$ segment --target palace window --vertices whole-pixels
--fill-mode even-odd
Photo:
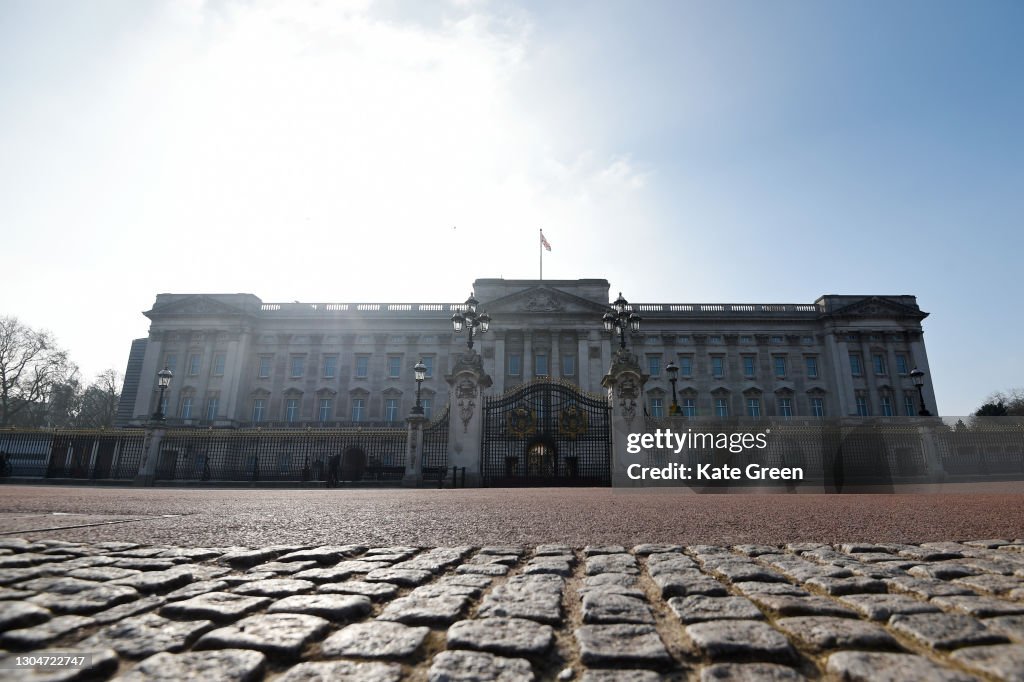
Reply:
[[[908,359],[905,354],[899,353],[901,354],[896,354],[896,358],[897,370],[900,375],[907,375],[909,372],[909,368]]]
[[[724,375],[724,357],[720,356],[714,356],[711,358],[712,362],[712,375],[716,378],[722,378]]]
[[[319,400],[319,405],[318,418],[320,422],[324,422],[329,421],[331,416],[332,402],[331,398],[323,398]]]
[[[691,398],[684,398],[682,402],[682,411],[685,416],[690,417],[696,417],[696,411],[695,400]]]
[[[715,401],[715,406],[716,416],[721,417],[728,417],[729,413],[728,400],[725,398],[717,398]]]
[[[651,377],[660,376],[661,368],[661,357],[658,355],[647,355],[648,372]]]
[[[192,406],[193,400],[191,396],[184,396],[181,398],[180,413],[180,417],[183,419],[191,419],[192,415]]]
[[[746,355],[742,357],[743,362],[744,376],[749,377],[755,377],[755,356],[750,355]]]
[[[914,416],[916,411],[915,406],[913,395],[910,393],[906,393],[904,397],[904,411],[906,416]]]
[[[774,373],[777,378],[783,378],[787,375],[786,356],[774,356]]]
[[[852,375],[859,376],[863,374],[862,368],[861,355],[854,353],[850,353],[849,356],[850,366]]]
[[[884,355],[880,354],[874,354],[871,356],[875,375],[886,375],[886,364]]]
[[[290,359],[290,376],[293,378],[301,378],[304,374],[304,366],[305,356],[299,355],[293,355]]]
[[[548,359],[546,354],[539,353],[535,355],[535,376],[541,377],[544,376],[548,376]]]
[[[395,398],[388,398],[385,402],[385,420],[389,422],[397,421],[399,410],[399,400]]]
[[[423,409],[423,414],[426,419],[432,419],[432,400],[428,398],[423,398],[425,399],[421,399],[421,406]]]
[[[751,398],[747,400],[748,416],[751,417],[756,418],[760,417],[760,399],[756,398]]]
[[[692,377],[693,363],[691,356],[680,356],[679,359],[680,375],[684,377]]]
[[[369,356],[365,355],[356,356],[355,377],[358,378],[368,378]]]
[[[882,396],[880,402],[882,416],[890,417],[894,415],[892,401],[891,397],[887,396]]]
[[[821,418],[825,416],[824,403],[823,399],[819,397],[815,397],[811,399],[811,408],[813,416]]]
[[[783,417],[792,417],[792,402],[790,398],[780,398],[778,402],[779,415]]]
[[[351,421],[356,422],[360,422],[364,420],[365,412],[365,400],[362,398],[354,398],[352,401]]]
[[[818,378],[818,364],[816,356],[807,356],[805,360],[806,360],[806,369],[808,378]]]
[[[191,354],[189,357],[189,367],[188,374],[194,376],[198,375],[200,371],[201,365],[201,354]]]
[[[402,356],[388,356],[388,374],[389,378],[400,378],[401,372]]]
[[[576,357],[573,355],[564,355],[562,358],[562,376],[568,377],[575,376],[576,372]]]
[[[856,397],[856,403],[857,415],[863,417],[870,416],[870,411],[866,396],[860,395]]]
[[[223,376],[225,372],[226,360],[226,354],[221,352],[219,353],[215,353],[213,357],[212,372],[213,376]]]
[[[285,417],[285,421],[292,424],[298,420],[299,408],[299,399],[291,398],[286,400]]]
[[[265,415],[265,399],[253,399],[252,422],[263,422]]]
[[[219,405],[219,397],[210,397],[207,402],[206,419],[213,422],[217,417],[217,413]]]
[[[423,356],[421,360],[426,369],[425,374],[425,378],[432,378],[434,375],[434,356]]]
[[[664,417],[664,413],[663,398],[653,398],[653,396],[650,400],[650,412],[652,417]]]
[[[266,378],[270,377],[272,360],[272,356],[264,355],[259,357],[258,366],[258,378]]]
[[[323,368],[323,374],[324,378],[335,378],[336,374],[338,357],[335,355],[329,355],[324,357]]]
[[[508,376],[520,376],[522,371],[521,366],[521,355],[517,353],[510,353],[508,357]]]
[[[169,353],[165,355],[165,361],[164,366],[172,372],[176,372],[177,356],[175,353]]]

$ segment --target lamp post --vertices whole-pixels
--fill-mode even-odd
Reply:
[[[628,301],[625,300],[620,291],[618,298],[612,304],[612,310],[604,314],[602,318],[606,331],[612,332],[614,328],[618,330],[620,337],[620,350],[626,350],[626,339],[625,334],[627,327],[634,333],[638,332],[640,327],[641,317],[634,312],[628,312]]]
[[[463,312],[457,312],[452,315],[451,319],[455,333],[461,333],[464,327],[468,330],[467,341],[468,348],[472,350],[474,343],[474,329],[479,327],[479,334],[487,333],[491,319],[487,313],[478,314],[476,308],[479,303],[472,293],[465,303],[467,309]]]
[[[677,399],[676,385],[679,368],[674,362],[671,361],[666,365],[665,370],[669,375],[669,379],[672,389],[672,404],[670,410],[670,415],[677,415],[680,411]]]
[[[924,373],[916,367],[909,373],[918,392],[920,408],[919,412],[919,416],[931,416],[931,414],[926,408],[923,397]]]
[[[414,375],[417,386],[416,395],[416,403],[412,410],[412,415],[424,415],[424,410],[421,401],[421,386],[426,377],[426,371],[427,369],[421,358],[414,367]]]
[[[160,392],[158,404],[156,412],[152,416],[153,420],[158,421],[165,421],[165,416],[163,410],[164,394],[165,390],[169,387],[173,374],[167,366],[157,373],[158,385]]]

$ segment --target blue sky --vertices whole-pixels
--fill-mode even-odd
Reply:
[[[544,261],[547,278],[604,277],[635,302],[810,302],[824,293],[915,294],[926,311],[926,340],[941,412],[971,412],[993,391],[1024,385],[1024,311],[1019,301],[1024,205],[1024,5],[1018,2],[406,2],[7,2],[0,5],[0,206],[6,269],[0,311],[54,332],[88,376],[109,367],[123,370],[131,339],[146,335],[145,311],[159,292],[253,292],[267,301],[462,301],[474,277],[536,277],[538,226],[554,246]]]

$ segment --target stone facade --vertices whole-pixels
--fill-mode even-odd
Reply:
[[[466,334],[454,334],[450,319],[462,303],[265,303],[253,294],[160,294],[146,315],[152,322],[141,363],[137,359],[142,344],[135,343],[127,379],[138,387],[121,408],[122,422],[143,420],[157,409],[156,373],[167,365],[175,374],[163,410],[171,422],[197,425],[286,424],[403,422],[416,400],[412,366],[422,358],[430,371],[421,391],[429,415],[439,413],[448,403],[450,387],[445,380],[466,348]],[[640,330],[626,339],[649,378],[643,390],[643,408],[653,416],[668,414],[673,395],[664,367],[671,361],[680,367],[677,391],[682,413],[692,416],[903,416],[921,409],[909,372],[916,366],[925,372],[924,400],[929,411],[938,413],[920,324],[925,317],[914,296],[826,295],[808,304],[720,304],[632,303],[631,308],[644,318]],[[613,297],[607,280],[526,280],[478,279],[473,285],[479,308],[493,316],[490,332],[475,339],[494,395],[535,378],[557,378],[598,394],[620,339],[604,330],[601,318]]]

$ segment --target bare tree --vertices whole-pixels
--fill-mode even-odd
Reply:
[[[1008,391],[994,393],[987,398],[985,404],[976,412],[976,416],[1024,416],[1024,388],[1015,388]]]
[[[15,317],[0,317],[0,426],[5,426],[14,422],[19,413],[45,413],[47,403],[55,386],[73,379],[78,370],[69,360],[67,352],[57,346],[52,334],[46,331],[36,330],[22,323]]]
[[[110,427],[114,425],[123,377],[117,370],[109,369],[100,373],[94,381],[86,388],[81,397],[81,408],[77,419],[78,426],[91,428],[104,427]]]

